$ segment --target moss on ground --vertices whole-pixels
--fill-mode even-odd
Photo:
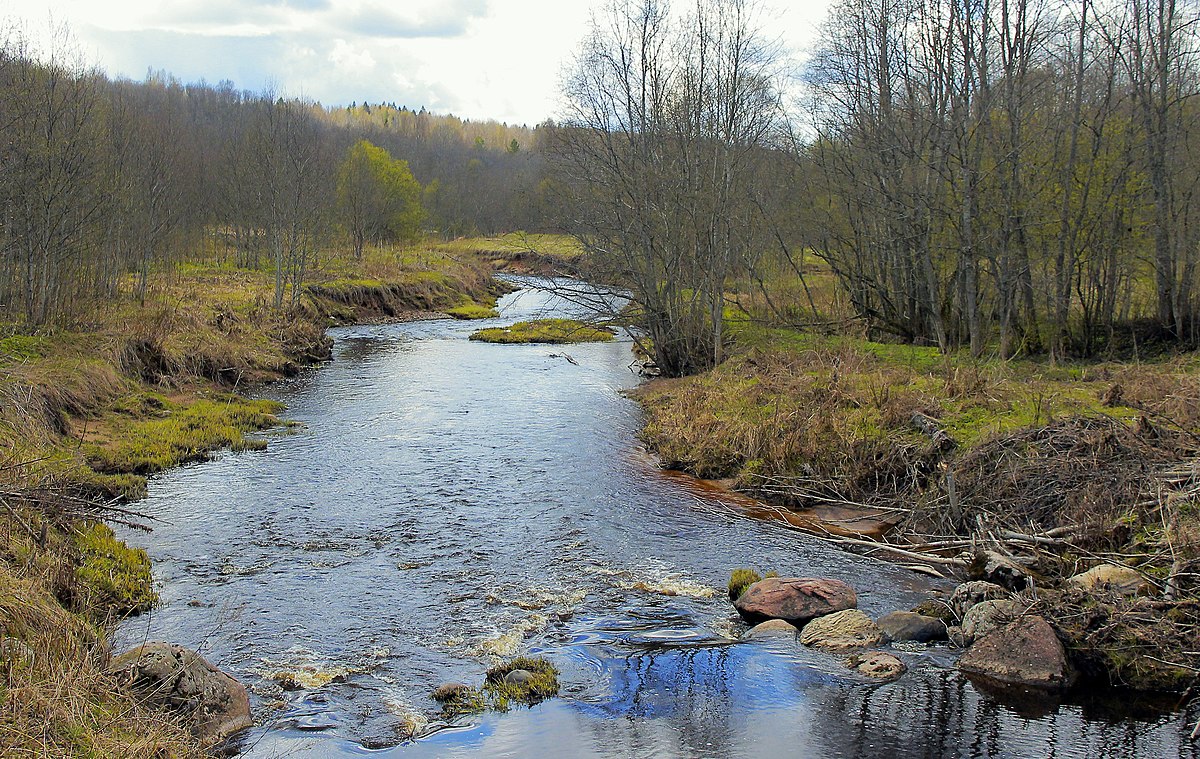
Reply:
[[[476,320],[499,317],[499,313],[494,307],[473,303],[463,305],[454,307],[445,310],[445,313],[456,319],[465,320]]]
[[[122,617],[147,611],[157,603],[157,595],[154,589],[149,558],[144,550],[131,548],[116,538],[112,530],[103,524],[92,522],[75,528],[74,541],[81,560],[75,571],[76,578],[90,596],[88,606],[105,608]]]
[[[87,463],[95,471],[102,474],[152,474],[183,463],[205,459],[215,450],[226,447],[235,450],[262,450],[266,441],[244,437],[246,432],[268,429],[281,423],[276,415],[283,410],[282,404],[264,400],[250,400],[233,395],[223,395],[179,404],[168,403],[163,408],[151,410],[150,416],[114,417],[107,431],[108,442],[88,444]]]
[[[615,334],[611,329],[569,319],[544,319],[517,323],[508,327],[490,328],[477,331],[470,336],[470,340],[501,344],[522,344],[531,343],[564,344],[592,342],[607,342],[615,339]]]
[[[514,703],[533,705],[557,695],[559,688],[557,668],[547,660],[539,657],[519,657],[487,670],[483,687],[477,688],[466,686],[444,686],[433,693],[433,698],[442,704],[443,714],[447,717],[480,712],[485,710],[508,711]],[[509,678],[510,673],[522,672],[521,677]]]
[[[761,580],[762,578],[756,570],[745,568],[737,568],[732,571],[728,586],[728,596],[731,601],[735,601],[740,598],[748,587]]]

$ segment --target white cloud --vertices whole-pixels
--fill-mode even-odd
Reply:
[[[330,105],[386,101],[474,118],[534,124],[554,114],[560,72],[586,31],[590,8],[600,0],[196,0],[0,0],[0,15],[24,19],[31,33],[45,30],[49,16],[70,26],[84,52],[112,74],[140,79],[148,69],[166,70],[186,81],[231,79],[240,88],[256,90],[272,84],[281,93],[308,97]],[[773,26],[790,46],[804,46],[829,0],[783,6]]]

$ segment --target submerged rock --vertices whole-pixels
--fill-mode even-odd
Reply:
[[[748,630],[740,637],[744,640],[754,640],[785,637],[795,637],[799,631],[797,627],[782,619],[773,619],[756,625]]]
[[[890,640],[897,641],[913,641],[923,643],[947,639],[947,626],[943,620],[935,617],[927,616],[915,612],[897,611],[887,614],[876,621],[878,625]]]
[[[1050,624],[1040,616],[1029,615],[991,632],[977,640],[959,660],[957,667],[966,673],[983,676],[1000,683],[1054,690],[1064,689],[1071,684],[1073,677],[1064,648]]]
[[[246,689],[238,681],[217,669],[197,653],[180,646],[164,643],[148,643],[117,657],[110,666],[110,672],[124,688],[145,704],[179,717],[202,743],[211,745],[253,725]]]
[[[859,656],[850,657],[849,665],[868,677],[883,680],[890,680],[900,677],[906,670],[905,664],[898,658],[890,654],[878,651]]]
[[[802,629],[800,639],[804,645],[830,649],[842,649],[861,648],[875,645],[883,641],[883,632],[866,614],[856,609],[849,609],[820,617],[811,621]]]
[[[970,608],[976,604],[988,600],[1007,598],[1009,594],[1003,587],[987,581],[971,581],[960,585],[954,590],[949,601],[950,609],[956,617],[961,620]]]
[[[1077,587],[1090,591],[1107,591],[1126,596],[1144,595],[1151,592],[1152,586],[1139,571],[1126,566],[1109,564],[1100,564],[1069,578],[1066,582]]]
[[[831,579],[803,578],[766,578],[749,586],[734,603],[738,611],[747,621],[755,623],[771,619],[781,619],[801,626],[813,619],[839,611],[856,608],[857,600],[854,590],[844,582]]]

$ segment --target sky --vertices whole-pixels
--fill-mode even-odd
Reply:
[[[237,88],[308,98],[331,106],[365,102],[389,102],[475,120],[492,119],[531,126],[559,113],[559,84],[563,70],[586,33],[591,12],[602,0],[0,0],[0,28],[14,23],[44,48],[53,28],[66,27],[85,62],[98,65],[110,75],[142,80],[149,70],[165,70],[184,82],[232,80]],[[811,45],[830,0],[767,0],[762,27],[798,56]]]

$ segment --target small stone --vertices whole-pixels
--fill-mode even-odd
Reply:
[[[34,650],[23,641],[13,637],[4,637],[0,642],[0,660],[7,662],[10,666],[14,665],[24,667],[32,666],[36,658]]]
[[[899,677],[906,671],[906,667],[900,659],[890,654],[882,652],[872,652],[862,656],[857,656],[850,659],[850,665],[866,676],[882,680],[891,680]]]
[[[897,641],[914,641],[923,643],[947,638],[947,626],[941,619],[922,615],[917,613],[901,611],[895,611],[880,618],[877,623],[890,640]]]
[[[787,637],[794,638],[800,630],[786,620],[774,619],[756,625],[748,630],[741,636],[741,640],[756,640]]]
[[[850,609],[820,617],[809,622],[801,631],[801,642],[805,645],[830,649],[841,649],[860,648],[875,645],[883,641],[883,632],[866,614],[856,609]]]
[[[533,679],[534,675],[530,671],[522,669],[516,669],[506,674],[503,680],[504,684],[527,686]]]
[[[994,599],[977,603],[969,609],[964,616],[961,627],[962,642],[969,645],[974,641],[983,637],[994,630],[998,629],[1014,621],[1017,616],[1016,604],[1012,600]]]
[[[1005,589],[998,585],[984,581],[971,581],[958,586],[952,594],[949,605],[956,618],[961,620],[969,609],[974,605],[986,600],[1000,599],[1007,598],[1009,594]]]
[[[989,582],[1000,586],[1011,591],[1020,591],[1032,587],[1032,581],[1026,569],[1011,559],[996,552],[987,551],[977,554],[969,570],[970,575],[973,580]]]
[[[1100,564],[1069,578],[1066,582],[1077,587],[1094,592],[1106,591],[1125,596],[1145,595],[1151,592],[1154,587],[1136,570],[1122,565]]]

